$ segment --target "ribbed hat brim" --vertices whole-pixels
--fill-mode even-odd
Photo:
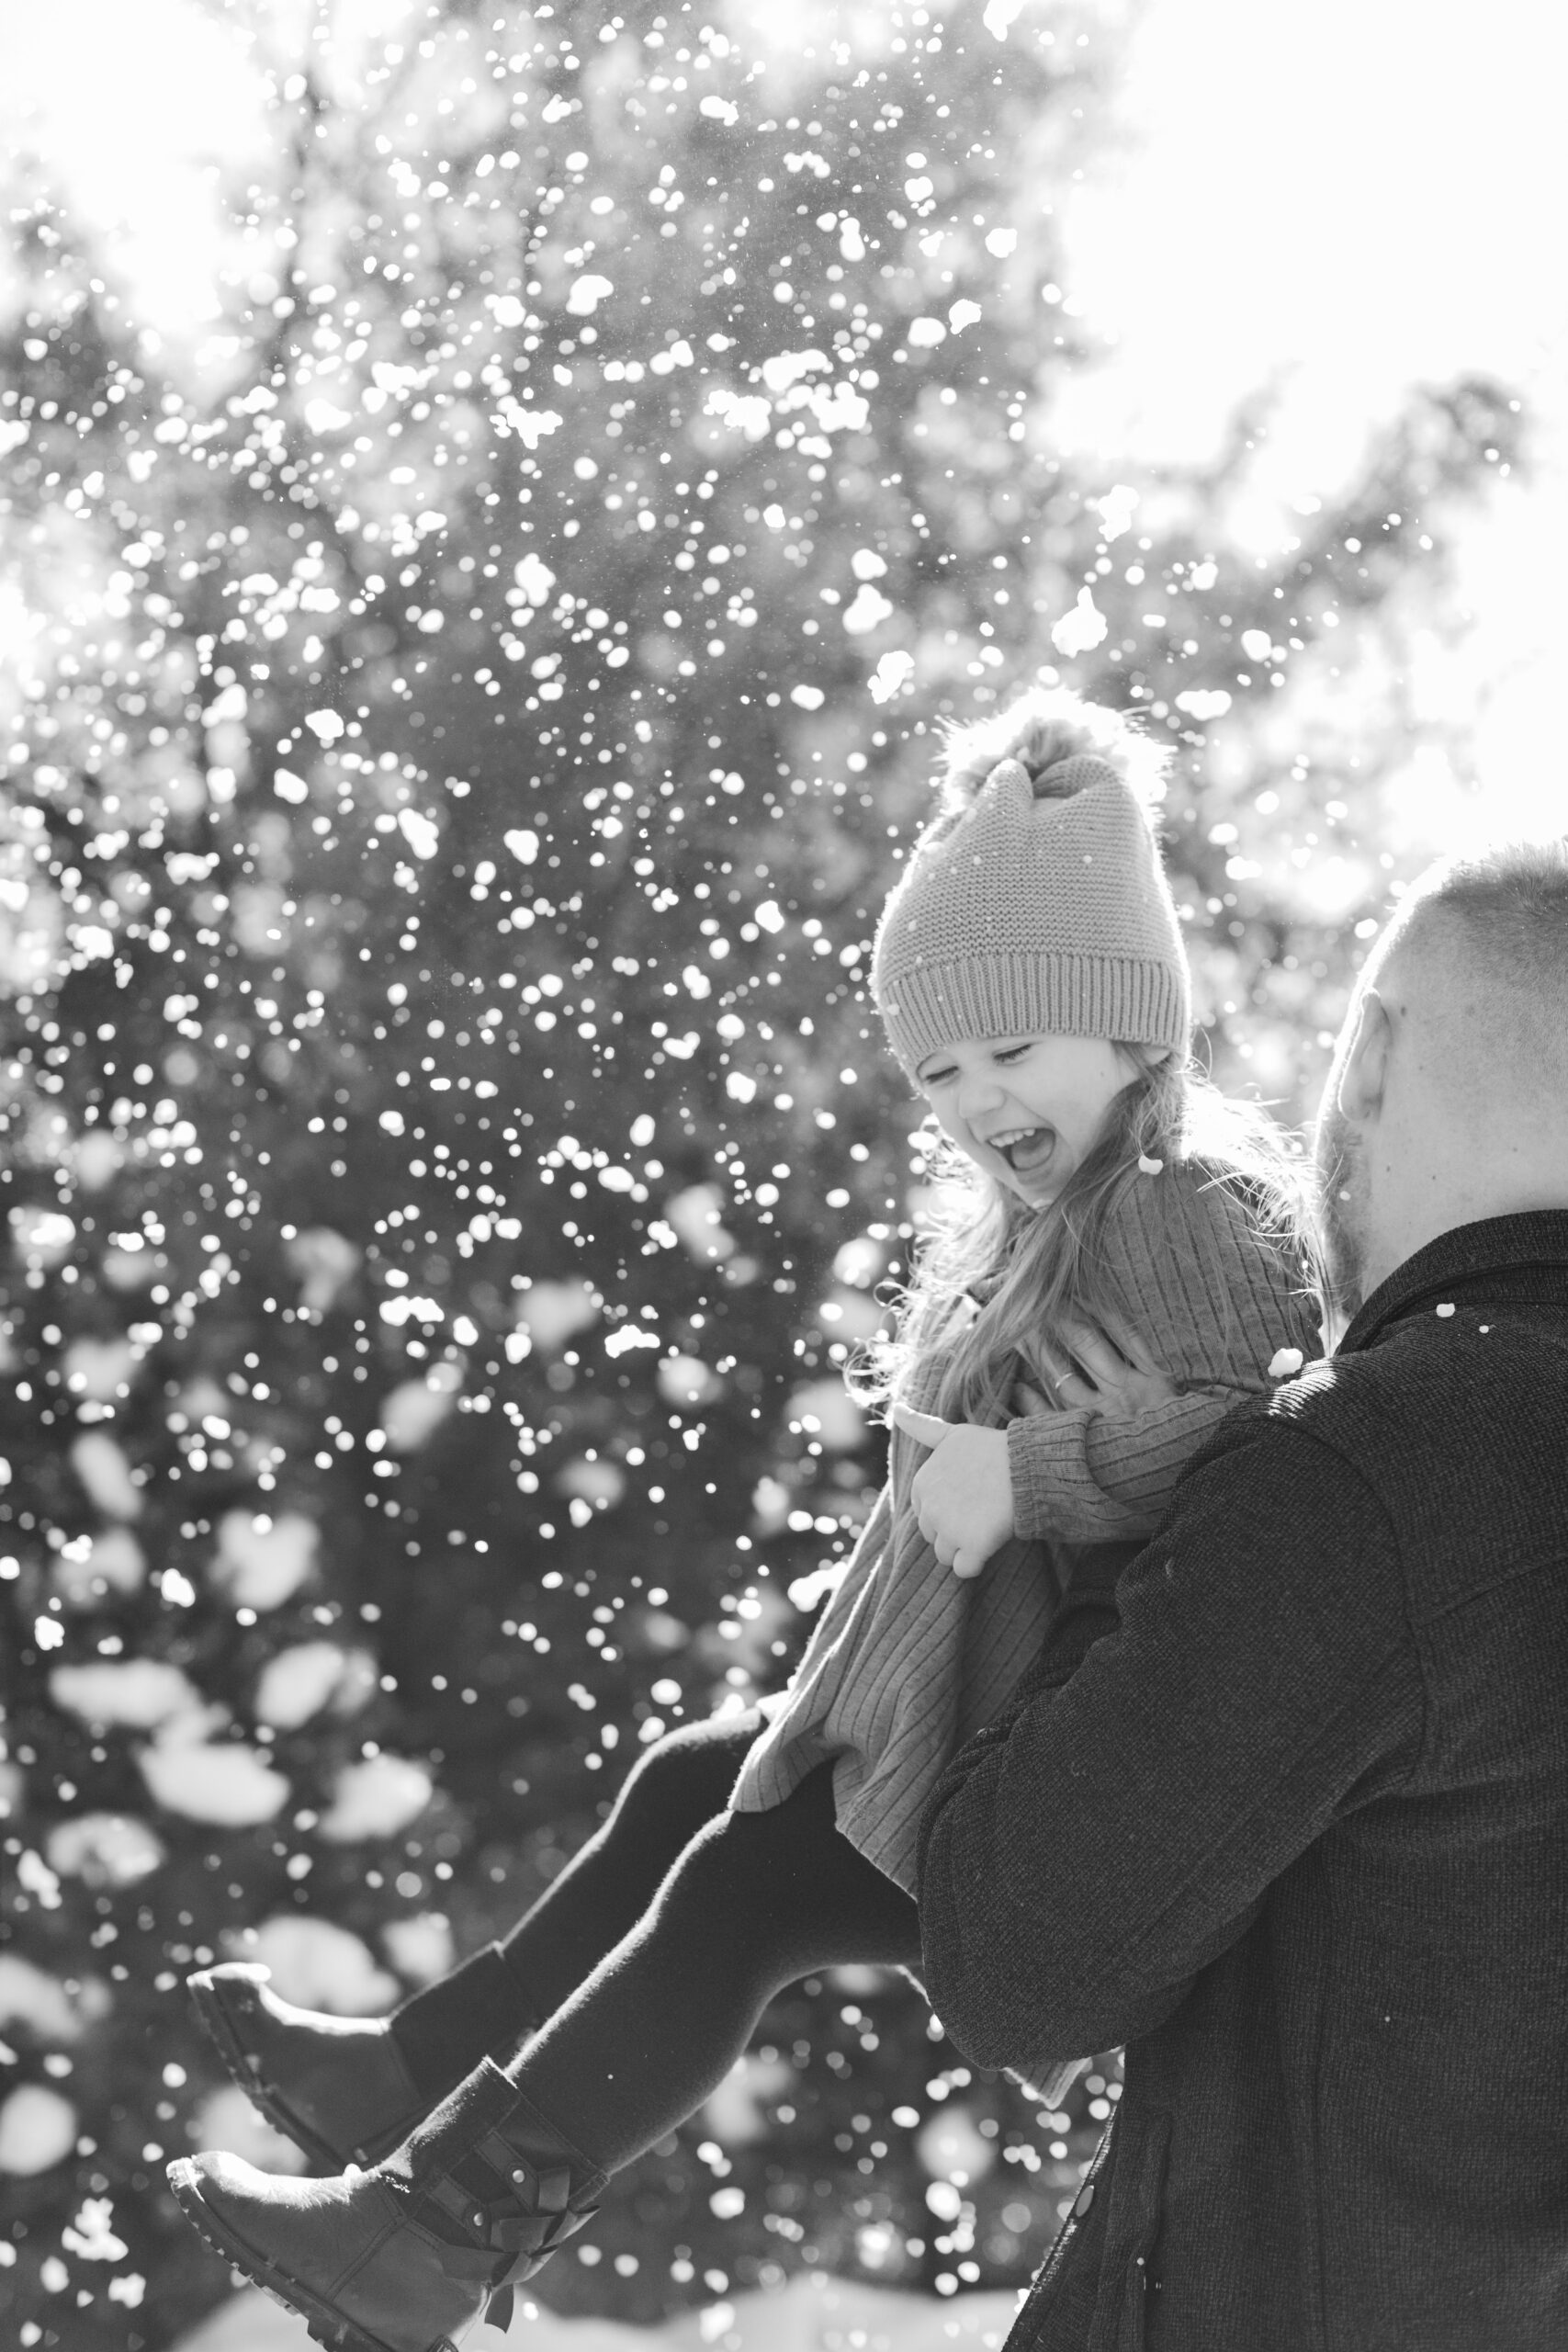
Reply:
[[[1167,961],[1056,950],[1029,954],[974,955],[945,964],[919,966],[901,974],[895,996],[880,1005],[893,1050],[910,1071],[924,1057],[964,1037],[987,1038],[1043,1034],[1072,1035],[1164,1046],[1184,1053],[1190,1042],[1190,1000],[1185,974]]]

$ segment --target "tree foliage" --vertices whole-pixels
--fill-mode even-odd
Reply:
[[[233,2114],[177,1988],[193,1962],[259,1950],[299,1997],[374,2007],[510,1922],[595,1825],[640,1740],[783,1680],[829,1562],[852,1540],[881,1465],[838,1374],[906,1261],[919,1195],[919,1113],[881,1053],[863,984],[875,912],[926,810],[937,722],[987,707],[1046,664],[1144,714],[1174,748],[1168,838],[1215,1066],[1294,1112],[1393,865],[1378,780],[1403,755],[1400,647],[1443,622],[1442,537],[1457,504],[1513,455],[1511,404],[1480,382],[1422,396],[1344,494],[1258,547],[1238,529],[1266,408],[1206,471],[1123,481],[1056,452],[1053,393],[1083,358],[1047,196],[1074,170],[1094,108],[1069,24],[987,12],[487,9],[447,0],[389,44],[281,34],[250,12],[277,166],[265,185],[225,187],[233,264],[201,348],[163,347],[55,191],[17,175],[25,285],[0,337],[0,446],[6,450],[0,891],[9,1260],[1,1526],[12,1727],[5,2001],[18,2066],[0,2123],[29,2343],[156,2345],[225,2289],[164,2194],[161,2158]],[[549,2301],[643,2316],[814,2262],[931,2286],[1021,2280],[1054,2231],[1103,2111],[1108,2065],[1053,2124],[1005,2083],[976,2080],[898,1981],[843,1976],[781,2000],[724,2100],[620,2182],[587,2255],[544,2274]]]

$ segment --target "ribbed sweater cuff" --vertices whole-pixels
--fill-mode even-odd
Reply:
[[[1007,1430],[1009,1468],[1012,1493],[1015,1533],[1025,1540],[1042,1540],[1058,1532],[1060,1518],[1060,1471],[1054,1484],[1046,1451],[1039,1442],[1036,1421],[1026,1417],[1010,1423]],[[1056,1505],[1056,1524],[1053,1523],[1053,1505]]]

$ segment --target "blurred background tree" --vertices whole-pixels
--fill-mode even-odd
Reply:
[[[1444,550],[1456,516],[1515,456],[1516,404],[1483,379],[1416,398],[1347,492],[1260,559],[1237,529],[1268,413],[1242,416],[1219,463],[1127,480],[1058,454],[1052,405],[1084,356],[1050,201],[1095,136],[1097,88],[1070,10],[551,9],[445,2],[389,25],[239,5],[276,168],[220,176],[231,259],[201,349],[166,354],[38,157],[13,168],[16,271],[0,332],[4,520],[0,937],[8,1235],[1,1526],[10,1729],[0,2155],[16,2226],[1,2280],[28,2344],[153,2352],[228,2289],[164,2192],[164,2155],[217,2142],[283,2163],[186,2019],[182,1974],[212,1956],[262,1956],[294,1998],[372,2011],[509,1924],[602,1817],[639,1742],[782,1682],[882,1471],[840,1375],[907,1261],[921,1199],[919,1113],[882,1053],[863,980],[876,910],[928,809],[934,734],[1048,670],[1140,712],[1174,752],[1167,832],[1215,1071],[1300,1117],[1398,858],[1380,780],[1411,753],[1406,650],[1447,627]],[[589,2244],[542,2275],[543,2301],[646,2319],[817,2265],[949,2292],[1025,2278],[1065,2211],[1116,2086],[1110,2053],[1057,2116],[966,2066],[901,1979],[846,1971],[782,1999],[719,2099],[616,2185]]]

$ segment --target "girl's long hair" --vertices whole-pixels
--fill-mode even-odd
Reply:
[[[1318,1261],[1314,1229],[1302,1178],[1285,1135],[1262,1109],[1226,1099],[1194,1064],[1145,1045],[1122,1046],[1136,1073],[1110,1107],[1100,1136],[1054,1203],[1033,1209],[949,1143],[934,1153],[931,1170],[950,1200],[920,1242],[913,1277],[895,1301],[895,1332],[863,1351],[852,1372],[855,1394],[868,1407],[919,1398],[941,1418],[998,1426],[1012,1417],[1011,1391],[1021,1376],[1038,1386],[1071,1363],[1070,1326],[1085,1320],[1118,1338],[1123,1313],[1105,1274],[1102,1239],[1110,1214],[1125,1188],[1141,1181],[1140,1158],[1170,1164],[1196,1160],[1206,1182],[1227,1184],[1239,1194],[1260,1246],[1277,1251],[1310,1288]],[[1227,1295],[1216,1260],[1215,1294]]]

